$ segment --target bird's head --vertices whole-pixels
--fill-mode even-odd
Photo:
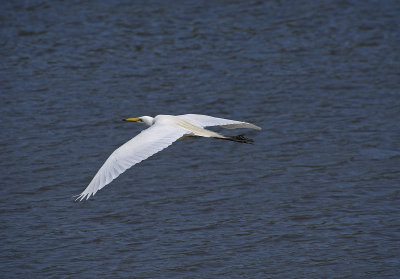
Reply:
[[[142,117],[132,118],[127,118],[122,120],[124,121],[133,122],[137,122],[147,124],[145,125],[151,126],[154,122],[154,118],[149,116],[140,116]]]

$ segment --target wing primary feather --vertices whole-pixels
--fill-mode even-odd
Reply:
[[[247,128],[259,130],[261,130],[261,128],[253,124],[246,122],[239,121],[221,118],[214,117],[206,115],[194,114],[185,114],[183,115],[179,115],[178,117],[183,119],[196,125],[200,127],[217,126],[228,129]]]

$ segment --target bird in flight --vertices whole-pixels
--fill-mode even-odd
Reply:
[[[156,153],[166,148],[178,139],[190,137],[200,137],[213,138],[232,141],[242,143],[253,143],[252,139],[247,138],[242,135],[236,136],[226,136],[221,134],[204,128],[210,126],[219,126],[226,129],[247,128],[261,130],[261,128],[253,124],[245,122],[213,117],[211,116],[195,114],[185,114],[183,115],[158,115],[155,117],[145,116],[134,118],[127,118],[122,120],[126,121],[143,123],[149,126],[149,127],[121,146],[113,152],[98,171],[88,186],[81,194],[77,196],[76,200],[82,201],[84,198],[88,199],[98,191],[108,184],[122,173],[134,165],[146,159]]]

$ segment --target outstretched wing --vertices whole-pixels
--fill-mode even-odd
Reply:
[[[113,152],[96,174],[85,190],[78,196],[76,200],[80,200],[87,199],[108,184],[122,173],[134,165],[146,159],[156,153],[167,147],[188,132],[187,130],[180,127],[156,123],[154,125],[143,131],[135,137],[121,146]]]
[[[261,128],[253,124],[245,122],[220,118],[205,115],[193,114],[187,114],[183,115],[179,115],[178,117],[183,119],[193,124],[201,127],[214,126],[219,126],[223,128],[229,129],[244,128],[248,128],[252,129],[261,130]]]

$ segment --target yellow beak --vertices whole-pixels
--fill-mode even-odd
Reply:
[[[137,118],[125,118],[127,119],[123,119],[123,121],[136,122],[137,122],[141,119]]]

